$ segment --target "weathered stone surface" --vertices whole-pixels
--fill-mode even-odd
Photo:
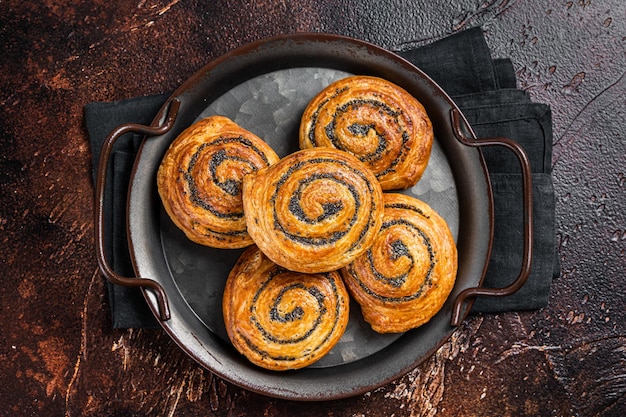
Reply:
[[[455,1],[432,6],[416,1],[191,1],[6,1],[0,2],[0,43],[3,47],[0,69],[0,278],[1,332],[0,415],[140,415],[341,416],[582,415],[623,416],[626,412],[626,336],[624,271],[626,264],[626,90],[624,44],[626,6],[623,1]],[[94,254],[91,155],[83,122],[83,106],[90,101],[109,101],[172,90],[206,62],[242,44],[272,35],[300,31],[340,33],[396,50],[423,44],[474,25],[482,25],[494,56],[512,58],[520,84],[535,100],[552,106],[555,143],[553,159],[559,250],[563,274],[553,285],[549,307],[539,311],[470,317],[433,356],[402,378],[365,395],[329,403],[304,404],[267,398],[235,387],[199,367],[161,331],[153,330],[111,331],[104,284]]]

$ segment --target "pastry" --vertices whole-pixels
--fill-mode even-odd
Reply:
[[[277,265],[266,257],[256,246],[251,246],[242,255],[230,273],[225,286],[222,306],[227,334],[236,349],[256,365],[272,370],[298,369],[314,363],[328,353],[344,334],[349,318],[349,296],[338,272],[307,274],[289,271]]]
[[[425,203],[408,195],[389,193],[384,196],[385,211],[383,225],[372,246],[361,256],[340,271],[352,296],[360,306],[365,320],[379,333],[399,333],[418,327],[427,322],[441,309],[455,284],[457,269],[457,251],[453,237],[444,219]]]
[[[273,165],[246,176],[243,183],[243,203],[249,234],[262,251],[274,262],[290,270],[308,273],[326,272],[338,269],[346,265],[368,248],[375,237],[382,223],[383,205],[381,187],[372,173],[355,157],[345,152],[328,148],[315,148],[292,153]]]
[[[202,245],[225,249],[246,247],[253,243],[247,232],[241,197],[241,189],[243,176],[276,162],[280,159],[273,150],[260,138],[223,116],[211,116],[195,123],[182,132],[170,145],[160,165],[157,176],[158,191],[166,211],[176,226],[182,230],[190,240]]]
[[[374,172],[384,190],[392,190],[410,188],[418,182],[426,167],[429,159],[434,136],[431,122],[422,104],[402,88],[381,78],[369,76],[353,76],[333,82],[310,101],[302,116],[299,133],[300,149],[324,146],[336,148],[351,153],[356,156]]]

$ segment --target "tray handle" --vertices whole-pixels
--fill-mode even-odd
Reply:
[[[149,288],[155,293],[159,310],[160,321],[166,321],[170,319],[169,303],[165,292],[161,285],[152,279],[135,277],[124,277],[116,273],[107,261],[104,249],[104,204],[107,170],[111,152],[114,144],[120,137],[127,133],[132,132],[144,134],[150,136],[162,135],[170,130],[174,124],[181,102],[173,99],[169,104],[165,118],[158,118],[149,126],[131,123],[122,124],[109,133],[103,145],[99,159],[96,184],[95,219],[95,240],[97,260],[101,271],[107,280],[115,284],[123,286]],[[162,120],[159,125],[158,120]]]
[[[462,311],[463,304],[469,299],[479,296],[508,296],[518,291],[527,281],[532,263],[533,245],[532,183],[530,165],[527,154],[519,144],[511,139],[500,137],[475,139],[464,134],[462,128],[463,115],[456,109],[451,109],[452,124],[455,136],[464,145],[473,147],[492,146],[504,146],[513,152],[519,161],[522,172],[523,188],[523,208],[524,214],[523,237],[523,255],[521,268],[518,277],[509,285],[502,288],[490,288],[474,287],[463,290],[455,299],[451,321],[451,326],[458,326],[467,316],[469,312],[469,307]]]

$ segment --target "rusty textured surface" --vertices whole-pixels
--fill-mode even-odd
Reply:
[[[626,179],[626,92],[625,63],[626,4],[622,1],[454,1],[449,4],[425,6],[416,1],[211,1],[25,1],[0,1],[0,43],[4,47],[0,68],[0,276],[2,280],[0,331],[0,415],[201,415],[331,416],[582,415],[623,416],[626,412],[626,326],[625,321]],[[197,366],[160,330],[110,330],[104,283],[94,257],[90,150],[83,122],[83,106],[91,100],[109,101],[172,90],[207,61],[239,45],[274,34],[304,31],[339,33],[363,39],[393,50],[422,44],[480,23],[495,57],[510,57],[517,71],[519,87],[528,90],[534,100],[552,105],[555,137],[554,166],[559,252],[563,273],[553,284],[549,306],[539,311],[471,317],[433,356],[402,378],[366,395],[328,403],[300,404],[268,398],[237,388]]]

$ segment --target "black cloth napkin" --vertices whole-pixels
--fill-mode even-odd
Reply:
[[[450,95],[461,109],[478,137],[507,137],[517,141],[526,151],[530,159],[533,183],[534,247],[535,251],[529,279],[522,289],[508,297],[478,297],[471,312],[499,312],[537,309],[547,305],[552,279],[558,276],[560,269],[557,256],[554,214],[554,195],[551,172],[552,138],[550,106],[532,102],[526,92],[516,89],[516,77],[509,59],[493,59],[480,28],[472,28],[425,46],[398,53],[424,71]],[[494,194],[495,226],[492,254],[483,286],[499,288],[509,285],[517,276],[522,263],[523,241],[522,180],[518,162],[509,150],[497,148],[482,148],[489,171]],[[109,260],[118,274],[129,276],[134,274],[128,251],[125,224],[126,197],[129,179],[135,155],[142,138],[138,135],[119,139],[114,147],[105,199],[105,218],[106,252]],[[93,154],[94,177],[101,148],[107,134],[120,124],[130,122],[149,125],[169,94],[135,98],[118,102],[93,102],[85,106],[85,119]],[[158,326],[139,290],[107,283],[113,328],[150,328]]]

